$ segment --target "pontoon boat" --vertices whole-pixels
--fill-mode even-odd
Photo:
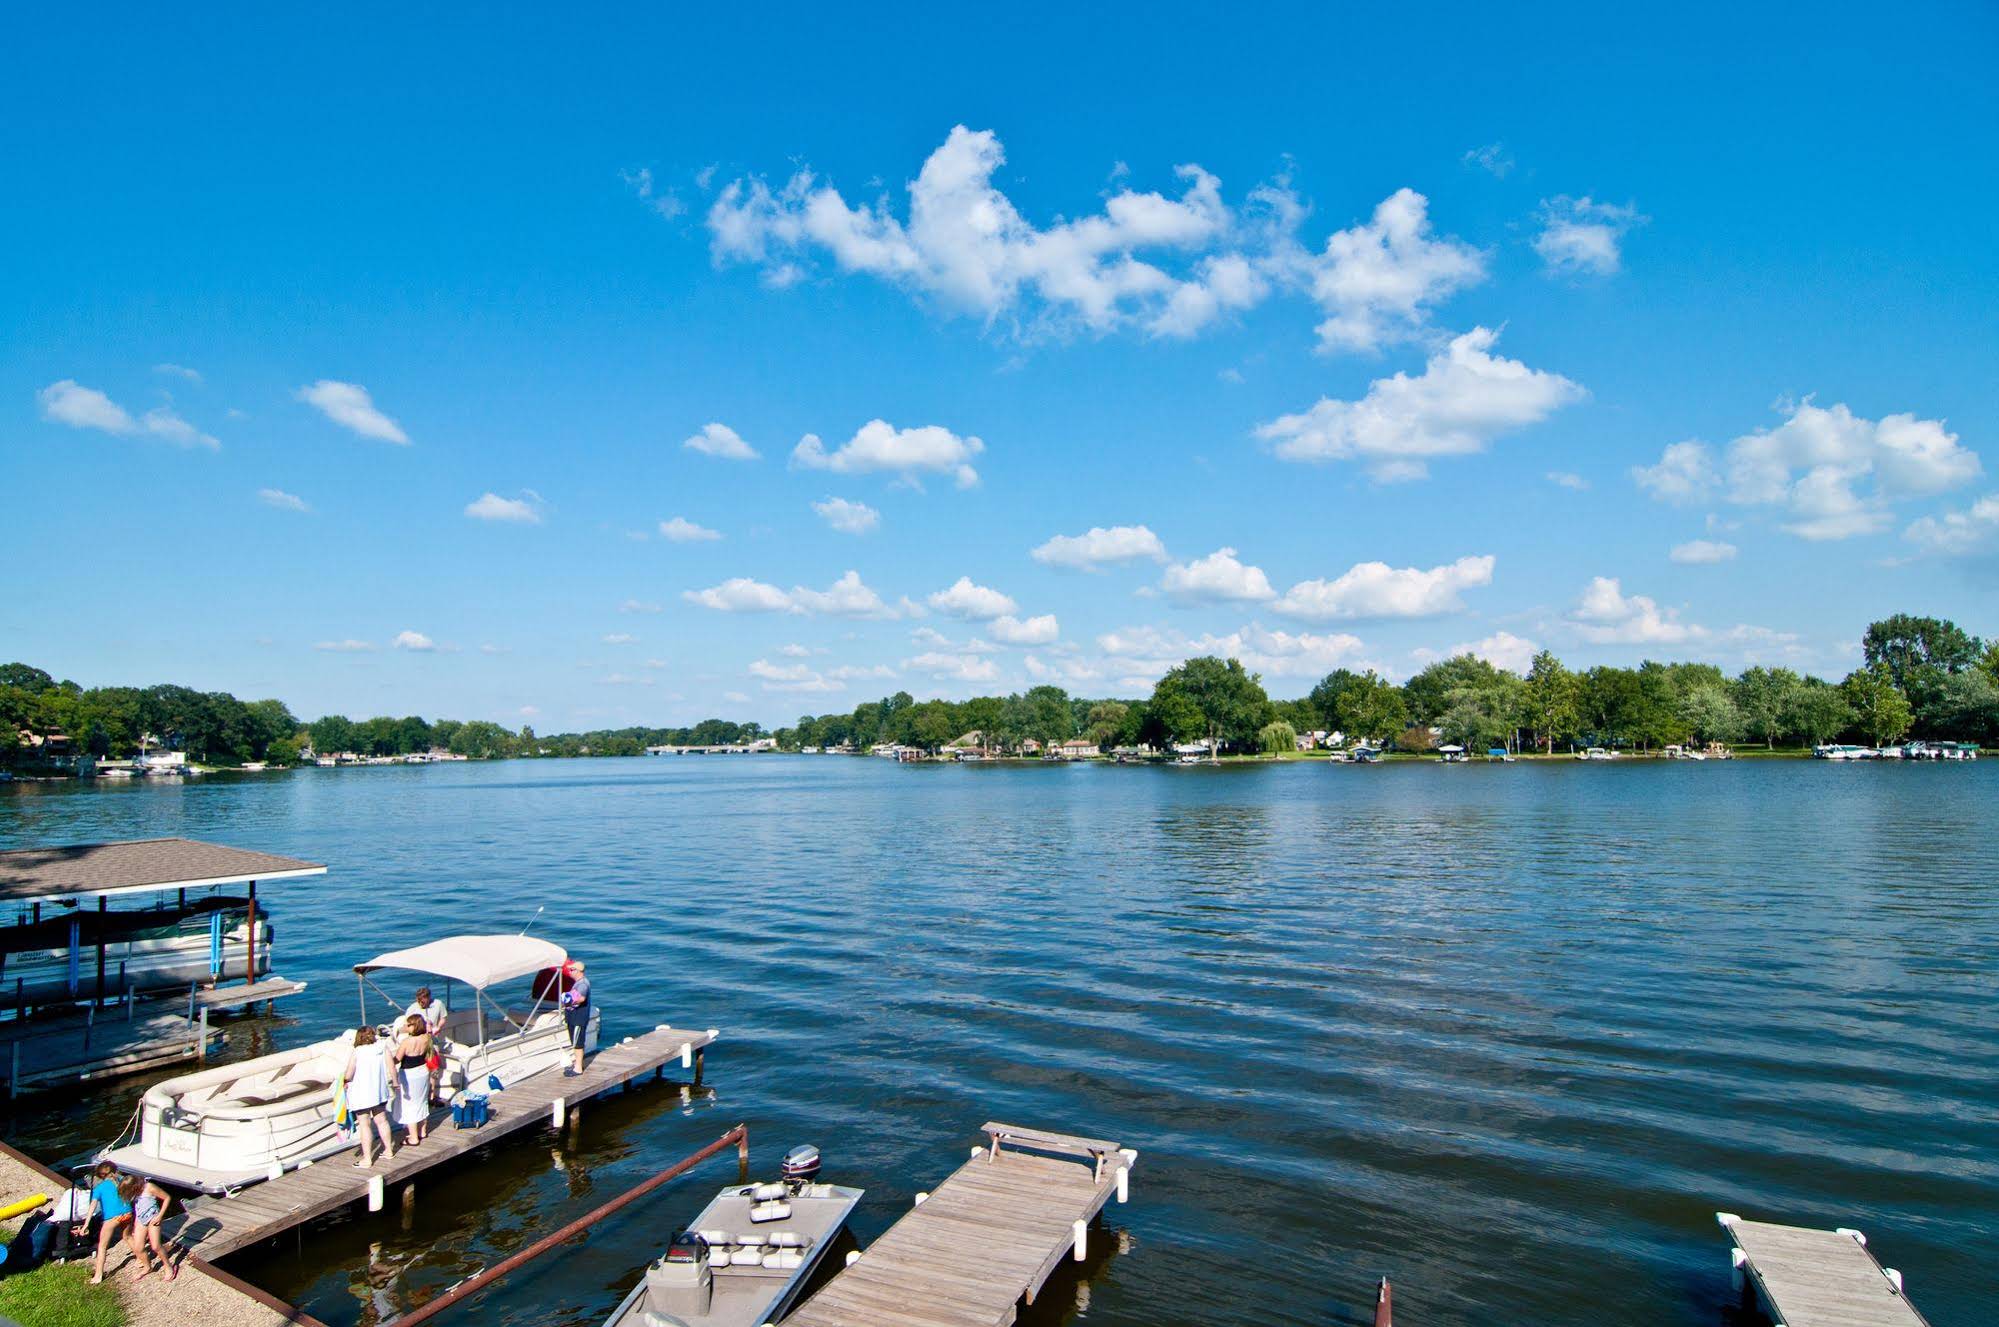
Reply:
[[[352,1031],[298,1048],[170,1078],[148,1089],[141,1102],[138,1140],[100,1154],[124,1170],[187,1189],[216,1193],[248,1185],[354,1146],[353,1138],[335,1124],[334,1084],[344,1070],[354,1037]],[[440,1096],[485,1089],[495,1079],[503,1088],[566,1063],[569,1049],[563,1014],[555,1002],[567,954],[554,943],[519,935],[467,935],[387,953],[357,967],[363,1024],[368,1020],[369,974],[388,969],[446,978],[445,1001],[450,1010],[440,1037]],[[510,1009],[489,994],[490,988],[535,975],[528,1007]],[[584,1049],[596,1047],[601,1013],[593,1005]],[[452,995],[459,984],[472,990],[471,1009],[451,1008]],[[376,988],[397,1020],[408,1004]]]

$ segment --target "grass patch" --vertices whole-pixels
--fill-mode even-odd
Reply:
[[[27,1273],[0,1278],[0,1314],[26,1327],[123,1327],[127,1320],[115,1289],[111,1284],[89,1285],[90,1264],[86,1261],[62,1265],[48,1264]]]

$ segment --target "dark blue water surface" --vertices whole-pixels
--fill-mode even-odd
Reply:
[[[1717,1209],[1802,1224],[1860,1226],[1938,1327],[1989,1321],[1999,1246],[1999,1051],[1992,1036],[1999,953],[1999,767],[1781,762],[1206,768],[900,766],[869,759],[756,757],[508,763],[217,776],[181,787],[41,785],[0,790],[0,842],[13,847],[178,833],[329,862],[324,879],[271,885],[280,970],[313,986],[232,1038],[238,1051],[299,1043],[354,1018],[353,961],[434,936],[525,925],[589,958],[610,1036],[670,1022],[724,1030],[708,1061],[713,1097],[653,1086],[591,1107],[573,1131],[527,1133],[418,1186],[414,1207],[346,1217],[235,1261],[236,1270],[335,1324],[377,1321],[502,1256],[744,1120],[762,1170],[795,1141],[821,1145],[832,1177],[869,1188],[855,1229],[871,1239],[957,1163],[988,1118],[1115,1138],[1141,1151],[1133,1192],[1082,1274],[1063,1272],[1027,1323],[1314,1325],[1358,1320],[1384,1273],[1411,1324],[1719,1324],[1730,1295]],[[668,1232],[734,1171],[720,1163],[612,1220],[575,1249],[491,1291],[474,1315],[487,1324],[599,1322]],[[16,1108],[7,1136],[50,1158],[118,1132],[138,1089],[129,1081]]]

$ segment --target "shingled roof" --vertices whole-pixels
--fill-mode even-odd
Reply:
[[[324,864],[182,838],[161,839],[22,849],[0,852],[0,900],[12,902],[157,889],[221,885],[325,874]]]

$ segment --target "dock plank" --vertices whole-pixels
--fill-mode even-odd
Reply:
[[[1927,1320],[1917,1311],[1854,1231],[1805,1228],[1748,1220],[1725,1213],[1718,1217],[1740,1251],[1740,1263],[1774,1322],[1787,1327],[1928,1327]]]
[[[697,1052],[715,1041],[714,1033],[662,1027],[601,1049],[587,1061],[581,1077],[568,1078],[556,1070],[545,1071],[489,1097],[490,1121],[478,1129],[449,1128],[449,1111],[433,1112],[431,1133],[420,1147],[399,1147],[391,1159],[365,1171],[352,1165],[353,1154],[343,1153],[227,1195],[192,1199],[183,1207],[174,1236],[205,1259],[216,1259],[367,1198],[369,1178],[380,1174],[386,1186],[394,1186],[509,1135],[549,1122],[556,1100],[573,1107],[662,1067],[680,1056],[684,1047]]]
[[[975,1155],[786,1319],[786,1327],[1008,1327],[1023,1299],[1030,1301],[1073,1247],[1073,1223],[1092,1220],[1117,1191],[1117,1168],[1131,1169],[1137,1156],[1100,1140],[1086,1140],[1094,1151],[1111,1153],[1115,1161],[1097,1174],[1092,1160],[1057,1159],[1009,1149],[1004,1135],[1000,1149]],[[1021,1145],[1039,1146],[1068,1136],[1016,1130]]]

